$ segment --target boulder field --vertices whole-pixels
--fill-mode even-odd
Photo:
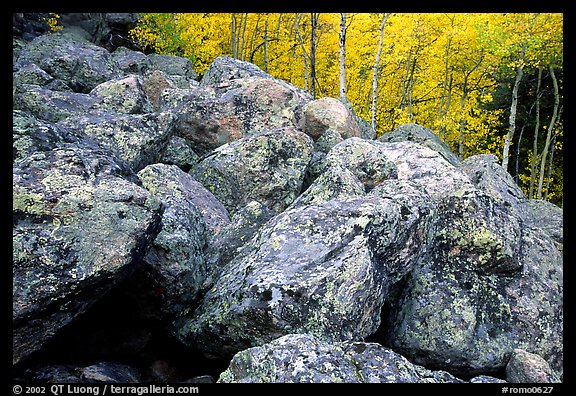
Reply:
[[[333,98],[314,99],[299,87],[273,77],[254,65],[225,56],[217,57],[203,76],[196,76],[188,58],[145,53],[123,46],[107,48],[90,40],[90,33],[78,26],[58,32],[13,37],[13,360],[14,378],[47,382],[558,382],[563,379],[563,209],[547,202],[527,199],[493,155],[477,155],[461,160],[430,129],[412,123],[379,136],[350,107]]]

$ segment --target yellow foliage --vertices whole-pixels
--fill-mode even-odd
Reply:
[[[47,22],[49,29],[50,32],[56,32],[62,30],[63,28],[62,26],[58,25],[58,20],[60,17],[60,15],[55,13],[50,13],[50,18],[48,18],[46,22]]]

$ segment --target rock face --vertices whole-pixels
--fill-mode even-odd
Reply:
[[[44,33],[41,15],[14,14],[13,91],[13,358],[16,379],[46,382],[213,382],[557,382],[563,379],[563,211],[551,203],[527,199],[493,154],[479,155],[460,160],[430,129],[410,123],[375,139],[375,132],[355,114],[351,105],[332,98],[315,99],[299,88],[271,76],[251,63],[219,56],[200,79],[187,58],[138,52],[123,36],[136,17],[130,14],[63,15],[63,32]]]

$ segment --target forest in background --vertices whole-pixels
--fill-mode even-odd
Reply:
[[[145,51],[189,57],[198,75],[202,75],[217,56],[226,55],[255,64],[270,74],[307,90],[315,97],[338,97],[351,103],[356,113],[371,123],[379,136],[403,123],[416,123],[431,129],[462,159],[477,154],[494,153],[529,198],[544,199],[563,206],[563,15],[539,13],[430,13],[146,13],[129,34]]]

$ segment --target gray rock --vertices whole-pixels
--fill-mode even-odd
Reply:
[[[136,173],[147,165],[157,162],[161,157],[173,133],[174,119],[171,113],[125,114],[100,112],[96,114],[80,115],[71,116],[57,124],[60,128],[66,128],[77,133],[83,133],[95,140],[102,146],[107,148],[114,152],[127,163]]]
[[[312,142],[310,138],[294,128],[280,128],[254,134],[220,147],[211,155],[200,162],[191,172],[195,178],[214,194],[232,215],[239,209],[252,200],[258,201],[276,212],[280,212],[290,205],[300,193],[305,171],[312,152]]]
[[[130,114],[149,113],[153,111],[153,107],[146,94],[143,88],[143,78],[136,75],[128,75],[121,78],[109,80],[95,87],[89,94],[103,99],[95,107],[111,112],[123,114]]]
[[[300,129],[314,139],[314,141],[318,140],[328,129],[332,129],[336,131],[345,139],[352,137],[361,137],[361,132],[356,117],[342,102],[337,99],[328,97],[324,97],[306,103],[302,109],[303,115],[297,124]]]
[[[364,186],[355,174],[351,172],[348,168],[337,165],[329,167],[326,171],[321,173],[309,187],[291,204],[290,208],[295,208],[305,206],[325,203],[331,200],[337,199],[341,200],[352,197],[363,196],[365,192]]]
[[[202,86],[190,90],[183,95],[178,94],[176,99],[161,99],[166,102],[175,104],[176,108],[162,107],[167,110],[173,111],[177,116],[177,134],[185,139],[200,155],[204,155],[218,147],[254,133],[276,128],[287,127],[293,127],[301,116],[301,108],[307,99],[296,87],[283,81],[266,78],[249,77],[225,82],[215,86]]]
[[[197,78],[197,75],[194,70],[191,62],[188,58],[171,55],[153,53],[148,55],[148,57],[152,63],[152,68],[159,70],[169,75],[175,75],[182,76],[189,80],[193,80]]]
[[[388,151],[384,150],[382,145],[356,137],[345,140],[333,147],[324,160],[324,169],[334,166],[347,168],[358,178],[363,185],[366,192],[368,192],[384,180],[393,179],[397,178],[398,171],[395,163],[387,159]]]
[[[166,148],[160,160],[163,163],[171,165],[176,165],[184,171],[187,172],[200,161],[200,158],[185,141],[184,139],[178,136],[172,136],[169,140]]]
[[[70,144],[48,151],[34,153],[14,163],[13,170],[13,363],[21,361],[37,350],[60,329],[84,311],[133,270],[133,265],[156,235],[160,221],[161,204],[142,188],[127,180],[132,171],[115,160],[114,154],[98,147]]]
[[[208,231],[202,214],[193,202],[192,197],[195,193],[194,189],[199,187],[188,173],[184,172],[174,165],[155,164],[147,166],[137,174],[143,185],[152,195],[161,200],[165,208],[162,216],[161,229],[143,258],[144,270],[147,277],[154,286],[149,288],[155,290],[162,290],[161,294],[156,292],[159,301],[161,316],[170,317],[177,315],[195,299],[208,275],[208,270],[204,256],[208,235]]]
[[[136,51],[123,47],[119,47],[113,52],[111,54],[113,60],[116,64],[119,70],[124,74],[132,74],[145,75],[152,67],[152,62],[149,57],[140,51]]]
[[[128,365],[110,362],[101,362],[93,365],[82,368],[80,372],[80,379],[86,383],[137,383],[141,382],[141,377],[138,370]],[[72,391],[74,391],[74,387],[72,387]]]
[[[247,205],[235,213],[230,223],[223,228],[210,243],[206,253],[207,260],[213,268],[219,270],[240,253],[243,246],[247,244],[258,230],[269,220],[276,215],[276,213],[257,201],[250,201]]]
[[[508,382],[501,379],[489,376],[484,375],[480,375],[470,379],[469,383],[505,383]]]
[[[381,142],[396,142],[409,141],[418,143],[437,152],[446,160],[454,166],[458,166],[461,162],[459,158],[453,153],[451,151],[448,145],[442,141],[440,139],[432,130],[416,124],[403,124],[396,128],[394,131],[385,133],[377,140]]]
[[[469,157],[461,163],[461,167],[470,178],[472,182],[476,187],[495,198],[502,200],[512,207],[516,208],[525,198],[521,189],[517,186],[512,177],[499,163],[498,157],[492,154],[481,154]]]
[[[400,297],[390,315],[386,340],[393,349],[419,364],[449,369],[453,372],[472,374],[488,374],[503,370],[513,349],[520,347],[547,359],[556,371],[562,368],[562,257],[551,238],[539,230],[522,227],[522,223],[515,213],[508,210],[502,202],[476,190],[456,194],[445,199],[437,210],[436,225],[431,227],[429,236],[430,256],[416,265],[407,279]]]
[[[22,65],[29,63],[34,63],[53,77],[62,80],[76,92],[88,93],[97,85],[119,76],[118,68],[107,50],[80,38],[77,35],[59,32],[38,36],[21,50],[20,55],[17,62]]]
[[[102,98],[87,94],[62,91],[56,91],[35,85],[25,85],[19,85],[13,97],[13,108],[25,111],[33,115],[39,119],[54,123],[77,114],[85,114],[95,110],[99,103],[102,102]]]
[[[28,63],[21,67],[13,73],[13,87],[17,87],[23,84],[29,84],[41,86],[46,86],[51,82],[55,80],[53,77],[39,67],[34,63]]]
[[[443,371],[433,371],[411,363],[407,359],[387,348],[375,343],[353,342],[329,343],[307,334],[289,334],[274,340],[267,344],[242,351],[236,354],[228,367],[219,377],[218,383],[463,383],[463,381]]]
[[[261,345],[281,335],[291,333],[309,333],[328,340],[361,340],[375,331],[380,323],[380,309],[391,285],[408,272],[421,252],[421,219],[427,215],[427,208],[401,205],[390,199],[373,196],[340,201],[333,200],[321,205],[312,205],[286,211],[268,221],[234,259],[225,267],[214,285],[205,296],[199,308],[176,322],[174,332],[182,342],[213,354],[227,356],[251,346]]]
[[[315,150],[320,152],[327,153],[336,145],[344,140],[338,131],[331,129],[327,129],[317,140],[314,145]]]
[[[268,78],[272,79],[273,77],[259,68],[255,65],[251,63],[226,56],[219,56],[211,63],[200,81],[200,86],[217,85],[231,80],[251,77]]]
[[[552,239],[558,243],[559,250],[563,248],[563,209],[549,202],[542,200],[534,200],[532,199],[521,202],[519,206],[519,212],[524,221],[526,226],[539,228],[548,234]]]
[[[54,124],[37,119],[31,115],[19,110],[13,110],[13,133],[12,137],[13,147],[13,161],[18,161],[37,152],[44,151],[49,151],[66,143],[78,143],[85,139],[85,134],[71,131],[58,127]]]
[[[554,372],[543,358],[535,354],[519,349],[515,349],[512,354],[508,363],[506,366],[506,377],[508,382],[513,383],[556,383],[561,382],[559,378]]]
[[[436,199],[440,199],[458,190],[465,188],[473,188],[473,185],[467,175],[460,169],[454,166],[449,162],[439,153],[418,143],[408,141],[390,142],[384,143],[376,141],[370,143],[377,146],[379,150],[386,159],[396,164],[398,179],[407,180],[421,184],[430,195]]]

